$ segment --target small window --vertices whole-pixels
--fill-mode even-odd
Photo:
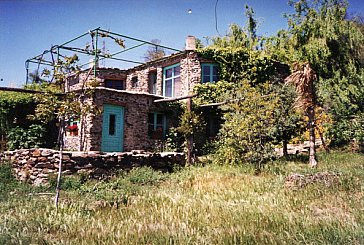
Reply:
[[[217,82],[218,80],[218,66],[215,64],[209,64],[205,63],[207,64],[202,64],[202,68],[201,66],[202,72],[202,83],[210,83]]]
[[[73,76],[69,78],[68,79],[69,86],[72,86],[79,83],[79,76]]]
[[[125,89],[124,82],[123,80],[117,80],[105,79],[104,83],[106,88],[110,88],[119,90],[123,90]]]
[[[109,135],[115,135],[116,118],[116,115],[114,114],[110,114],[109,119]]]
[[[72,118],[68,121],[67,132],[67,136],[78,136],[79,127],[80,121],[78,119]]]
[[[132,84],[132,88],[137,88],[138,86],[138,77],[136,76],[131,78],[133,79],[131,80]]]
[[[155,139],[162,139],[165,137],[166,133],[166,117],[164,114],[160,113],[149,113],[148,116],[148,134],[150,138]]]
[[[149,75],[148,79],[149,81],[149,93],[154,94],[156,94],[156,90],[157,78],[157,73],[155,72],[150,72]]]

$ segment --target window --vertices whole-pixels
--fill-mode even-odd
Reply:
[[[214,64],[210,64],[206,63],[207,64],[202,64],[201,71],[202,69],[202,83],[208,83],[217,82],[218,80],[218,66]]]
[[[157,78],[157,73],[153,71],[151,72],[150,72],[148,77],[149,83],[149,93],[154,94],[156,94],[156,90]]]
[[[132,77],[132,81],[131,79],[132,84],[132,88],[137,88],[138,86],[138,78],[139,77],[136,76]]]
[[[69,136],[78,136],[79,127],[80,121],[77,119],[72,118],[66,123],[68,124],[67,128],[67,132],[66,135]]]
[[[115,135],[116,118],[116,115],[114,114],[110,114],[109,117],[109,135]]]
[[[119,90],[123,90],[125,89],[124,82],[123,80],[117,80],[105,79],[104,83],[106,88],[110,88]]]
[[[148,116],[148,134],[150,138],[155,139],[162,139],[165,137],[166,133],[166,126],[167,124],[165,115],[161,113],[149,113]]]
[[[180,94],[181,90],[181,86],[180,69],[180,64],[177,64],[172,66],[164,68],[163,91],[163,96],[170,97],[175,97]]]
[[[79,83],[79,76],[77,75],[78,76],[73,76],[68,78],[69,87],[70,86],[72,86]]]

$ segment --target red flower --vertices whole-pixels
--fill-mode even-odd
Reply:
[[[72,126],[68,126],[68,129],[71,131],[77,131],[78,130],[78,126],[76,125],[70,125]]]

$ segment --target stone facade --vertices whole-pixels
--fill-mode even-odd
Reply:
[[[149,81],[149,73],[156,73],[157,79],[155,95],[163,96],[163,68],[170,66],[180,64],[180,74],[182,86],[178,94],[180,96],[184,96],[191,92],[195,85],[201,82],[201,63],[212,63],[210,61],[198,56],[198,54],[194,51],[186,51],[179,53],[140,65],[126,70],[122,70],[117,68],[109,68],[97,67],[96,83],[101,87],[105,87],[105,80],[119,80],[124,81],[124,90],[129,91],[147,93],[151,92]],[[69,78],[66,87],[66,92],[78,90],[85,86],[82,82],[89,82],[95,79],[92,70],[91,74],[88,74],[88,70],[86,70],[77,76]],[[133,83],[133,78],[137,78],[137,87]]]
[[[88,71],[82,72],[79,76],[70,78],[66,86],[66,92],[72,91],[79,92],[91,82],[97,86],[93,93],[92,98],[87,98],[87,102],[95,106],[102,113],[88,115],[85,120],[81,121],[84,132],[79,136],[79,140],[69,137],[66,138],[66,145],[71,149],[76,149],[90,151],[100,151],[101,149],[103,118],[102,109],[105,104],[112,105],[116,105],[124,107],[124,151],[137,150],[151,150],[156,142],[148,137],[148,113],[155,112],[164,112],[166,106],[160,103],[154,103],[154,100],[163,98],[164,74],[164,68],[178,64],[180,65],[180,82],[175,91],[174,97],[178,97],[185,96],[192,92],[193,87],[197,84],[201,82],[201,64],[210,62],[198,56],[196,52],[192,50],[178,53],[125,70],[110,68],[97,68],[97,74],[95,79],[92,71]],[[109,88],[111,85],[105,84],[113,80],[118,83],[122,82],[122,89]],[[156,77],[154,92],[150,80],[151,74]]]
[[[148,136],[148,113],[157,112],[165,112],[165,107],[161,104],[156,104],[152,102],[161,97],[145,93],[141,93],[122,91],[104,88],[99,88],[95,90],[94,99],[94,103],[100,110],[102,113],[102,108],[104,104],[118,105],[124,107],[124,151],[139,150],[151,150],[156,142]],[[95,151],[93,150],[101,150],[101,143],[103,115],[100,113],[93,117],[89,122],[93,125],[90,129],[89,145],[91,146],[87,150]]]
[[[63,162],[62,166],[63,174],[77,174],[85,173],[91,176],[100,177],[111,175],[115,173],[115,170],[129,170],[134,167],[149,166],[155,169],[163,171],[172,171],[174,166],[184,166],[185,162],[185,158],[183,153],[154,153],[139,151],[131,151],[133,152],[113,153],[90,152],[86,153],[82,152],[63,152]],[[48,149],[34,148],[32,149],[22,149],[0,153],[0,158],[11,161],[17,179],[29,182],[35,185],[38,185],[47,183],[50,175],[57,175],[60,156],[59,151]]]

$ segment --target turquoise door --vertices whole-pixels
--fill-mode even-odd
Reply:
[[[105,152],[119,152],[123,151],[123,139],[124,135],[123,131],[124,125],[124,108],[120,106],[105,104],[104,103],[103,112],[102,137],[101,151]]]

